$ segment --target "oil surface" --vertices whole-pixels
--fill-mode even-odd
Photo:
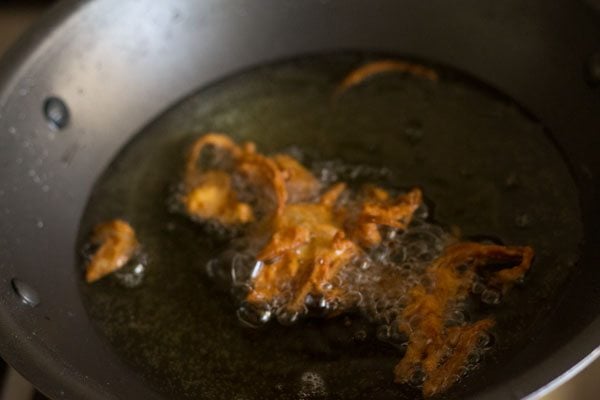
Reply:
[[[376,328],[357,318],[343,317],[326,321],[307,320],[289,328],[273,323],[258,331],[242,326],[234,315],[238,305],[232,295],[206,276],[206,262],[218,256],[226,244],[209,231],[170,210],[168,199],[182,171],[186,147],[200,134],[211,131],[226,132],[239,141],[253,140],[264,153],[285,151],[306,156],[304,161],[316,171],[341,173],[361,170],[360,175],[399,190],[414,186],[421,186],[436,220],[448,226],[459,226],[464,237],[489,235],[509,244],[534,246],[537,258],[523,285],[512,290],[499,305],[485,305],[497,318],[494,347],[487,353],[480,367],[447,394],[459,397],[485,385],[491,370],[499,369],[513,350],[526,345],[576,262],[582,231],[576,188],[563,161],[541,125],[499,95],[451,71],[437,69],[442,75],[438,83],[398,74],[380,75],[351,90],[333,103],[330,97],[337,83],[354,68],[368,60],[366,56],[340,55],[297,60],[255,69],[220,82],[186,99],[150,124],[123,149],[96,184],[80,227],[81,249],[95,223],[119,217],[132,223],[144,248],[145,259],[124,272],[90,285],[80,285],[90,316],[118,354],[168,398],[244,399],[287,398],[415,398],[419,390],[393,383],[392,369],[400,358],[396,347],[377,338]]]

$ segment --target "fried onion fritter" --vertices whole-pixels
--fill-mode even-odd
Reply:
[[[225,225],[231,225],[239,223],[248,223],[254,219],[253,211],[249,204],[239,201],[237,194],[233,187],[231,176],[225,172],[221,171],[210,171],[205,173],[199,181],[184,197],[184,203],[187,213],[196,219],[205,220],[211,219]]]
[[[368,185],[359,190],[351,190],[341,181],[322,191],[321,182],[294,157],[283,154],[268,157],[257,152],[254,144],[249,142],[239,146],[225,135],[213,133],[203,136],[194,143],[186,164],[182,202],[188,215],[196,219],[214,221],[224,226],[247,224],[246,232],[250,242],[255,244],[257,264],[248,283],[250,288],[244,300],[247,304],[296,316],[306,314],[308,299],[321,299],[341,307],[328,309],[324,316],[332,316],[357,308],[359,304],[346,289],[354,278],[357,269],[355,260],[366,258],[371,250],[386,245],[382,237],[382,227],[405,232],[423,201],[422,191],[416,188],[400,195],[392,195],[380,186]],[[470,356],[480,347],[481,338],[496,324],[492,317],[469,323],[449,324],[450,313],[466,300],[475,281],[482,278],[490,289],[504,295],[528,271],[533,259],[533,249],[529,247],[503,246],[460,241],[456,238],[444,244],[441,254],[426,266],[420,280],[405,282],[403,275],[392,270],[377,269],[381,275],[369,289],[374,300],[387,301],[396,294],[405,293],[393,322],[408,338],[406,353],[394,369],[396,382],[407,383],[421,372],[423,395],[428,396],[440,393],[450,386],[461,376]],[[393,71],[408,73],[432,80],[438,79],[435,71],[415,64],[385,60],[368,64],[350,73],[338,88],[338,95],[376,74]],[[207,162],[202,161],[204,151],[210,147],[214,152]],[[375,323],[378,318],[364,310]]]
[[[423,392],[426,397],[444,391],[461,376],[461,369],[466,365],[468,357],[474,352],[482,335],[494,325],[494,320],[487,318],[474,323],[460,326],[448,327],[446,323],[451,304],[465,300],[477,275],[478,269],[493,265],[501,265],[505,268],[491,274],[489,285],[498,285],[498,289],[504,292],[530,268],[534,251],[529,247],[511,247],[464,242],[449,246],[440,257],[434,260],[426,273],[430,283],[428,287],[417,285],[410,290],[411,300],[404,309],[399,324],[399,329],[407,334],[409,340],[406,353],[395,369],[396,382],[404,383],[409,382],[417,371],[424,373]]]
[[[319,181],[293,157],[281,154],[270,157],[259,154],[252,142],[239,146],[223,135],[211,134],[200,138],[194,145],[187,164],[185,181],[188,188],[184,201],[189,214],[207,220],[215,220],[224,225],[253,222],[248,231],[248,237],[267,237],[266,241],[257,248],[256,258],[260,267],[254,270],[245,300],[248,304],[273,309],[297,316],[307,312],[307,299],[322,299],[340,305],[342,309],[329,309],[326,315],[332,316],[356,308],[358,304],[345,289],[348,285],[342,281],[332,284],[334,279],[354,279],[351,268],[340,276],[340,271],[383,243],[381,228],[385,227],[400,231],[406,231],[423,200],[422,192],[416,188],[395,197],[380,186],[367,185],[357,192],[349,191],[345,183],[337,183],[318,196],[321,186]],[[503,294],[528,271],[533,258],[533,250],[529,247],[512,247],[464,242],[453,240],[425,270],[424,279],[407,287],[408,299],[396,321],[397,329],[408,336],[407,351],[394,370],[396,382],[410,382],[419,371],[422,375],[424,396],[430,396],[444,391],[460,377],[469,357],[478,347],[482,336],[494,326],[494,319],[487,318],[471,323],[448,325],[449,315],[469,294],[474,280],[484,277],[489,287]],[[435,71],[414,64],[385,60],[365,65],[350,73],[338,88],[337,95],[375,74],[393,71],[409,73],[433,80],[438,79]],[[402,291],[407,284],[399,273],[386,273],[381,282],[369,288],[375,298]],[[209,145],[218,148],[228,156],[220,156],[221,165],[205,171],[198,171],[198,161],[204,147]],[[241,188],[232,183],[240,180],[255,197],[247,202],[239,201]],[[258,209],[260,203],[266,203],[268,211]],[[339,200],[345,192],[345,202]]]
[[[90,241],[92,245],[98,246],[87,266],[85,278],[88,283],[92,283],[121,268],[128,262],[138,249],[139,245],[133,228],[127,222],[117,219],[100,224],[95,227]]]
[[[254,144],[249,142],[239,146],[226,135],[217,133],[209,133],[199,138],[192,146],[187,159],[183,183],[184,191],[180,199],[187,214],[196,219],[214,221],[225,226],[244,224],[255,220],[257,211],[249,203],[260,203],[261,212],[279,215],[286,202],[287,196],[283,174],[274,161],[256,152]],[[207,150],[212,150],[210,159],[207,166],[202,165],[203,153]],[[243,181],[246,187],[236,186],[236,181]],[[248,201],[242,201],[240,194],[244,194]]]
[[[289,204],[285,207],[281,216],[277,219],[271,239],[256,257],[264,264],[259,273],[252,282],[252,289],[245,300],[251,303],[269,303],[276,307],[283,307],[291,313],[301,313],[307,295],[319,296],[324,294],[324,288],[343,266],[360,251],[356,244],[347,238],[340,224],[336,219],[333,210],[335,199],[341,192],[342,187],[337,186],[323,195],[320,203],[307,203]]]
[[[234,166],[243,155],[243,150],[226,135],[215,133],[209,133],[198,139],[192,146],[188,155],[183,182],[184,192],[181,197],[181,201],[186,213],[194,219],[203,220],[212,220],[224,225],[244,224],[254,219],[253,211],[248,203],[240,201],[233,184],[233,178],[232,174]],[[210,158],[207,162],[208,166],[204,168],[199,165],[203,160],[204,152],[210,149]]]

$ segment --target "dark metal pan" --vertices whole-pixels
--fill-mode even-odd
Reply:
[[[464,72],[514,100],[531,115],[541,121],[564,158],[578,192],[584,238],[578,259],[561,288],[548,297],[532,327],[514,330],[523,337],[519,346],[509,349],[479,383],[474,382],[459,395],[494,399],[519,398],[544,392],[561,380],[565,373],[582,367],[597,357],[600,334],[600,269],[598,194],[600,166],[597,160],[600,147],[600,103],[599,82],[600,20],[591,8],[580,2],[463,1],[459,2],[379,1],[368,5],[360,1],[221,1],[121,2],[111,0],[86,3],[67,2],[60,5],[3,60],[0,69],[0,277],[0,355],[45,393],[54,398],[164,398],[164,394],[121,359],[95,329],[82,301],[77,251],[80,222],[94,183],[120,149],[138,132],[169,107],[200,88],[253,67],[302,56],[351,50],[406,55]]]

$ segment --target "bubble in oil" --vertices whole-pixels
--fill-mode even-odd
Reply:
[[[467,319],[465,312],[459,309],[458,309],[451,312],[446,322],[446,325],[451,326],[461,326],[466,323]]]
[[[389,248],[385,244],[383,245],[378,247],[373,250],[370,254],[371,258],[375,261],[381,263],[385,262],[389,257]]]
[[[236,313],[238,319],[241,324],[247,327],[254,328],[258,328],[266,324],[270,320],[272,316],[272,312],[269,306],[264,304],[259,306],[260,305],[249,304],[244,302],[238,309]]]
[[[405,351],[408,345],[408,337],[404,332],[399,331],[397,321],[395,321],[391,323],[385,323],[381,325],[377,328],[376,335],[377,339],[390,345],[391,345],[403,353]]]
[[[361,342],[366,340],[367,338],[367,334],[365,330],[360,330],[356,332],[355,332],[353,336],[353,339],[358,342]]]
[[[276,318],[278,322],[282,325],[287,326],[293,325],[294,323],[298,321],[300,315],[299,312],[291,311],[290,311],[286,309],[281,309],[276,312]]]
[[[474,281],[471,287],[471,290],[473,294],[481,294],[486,289],[485,285],[478,280],[477,280],[475,281]]]
[[[135,288],[140,286],[143,282],[145,276],[148,263],[148,259],[146,253],[141,252],[136,255],[123,267],[115,272],[114,275],[115,279],[124,287],[129,288]]]
[[[417,368],[413,374],[410,381],[412,385],[417,387],[421,387],[425,380],[426,376],[425,372],[421,369]]]
[[[205,271],[208,277],[213,278],[215,278],[220,268],[220,260],[215,258],[208,261],[205,266]]]
[[[306,297],[304,303],[306,307],[307,307],[309,311],[318,310],[322,308],[325,303],[326,303],[324,298],[314,295],[309,293]]]
[[[468,356],[467,361],[467,365],[473,365],[478,364],[481,360],[481,356],[480,352],[476,351],[474,351]]]
[[[330,160],[326,161],[315,162],[311,169],[313,173],[321,182],[326,187],[338,182],[347,182],[351,184],[354,182],[371,181],[380,181],[390,176],[391,172],[389,169],[363,164],[354,165],[345,163],[339,160]]]
[[[251,278],[257,275],[262,267],[262,262],[256,260],[254,256],[248,253],[235,253],[231,262],[231,275],[233,286],[239,286],[247,284]]]
[[[327,392],[326,385],[325,381],[321,375],[316,372],[310,371],[306,371],[301,375],[300,380],[300,389],[298,393],[298,398],[304,400],[320,398],[327,396]]]
[[[482,349],[486,349],[492,347],[495,343],[495,336],[488,332],[481,332],[479,336],[478,343],[478,348]]]
[[[208,276],[212,278],[216,281],[220,283],[225,283],[230,284],[234,283],[234,274],[232,264],[231,251],[221,257],[217,257],[209,260],[206,264],[205,270]]]
[[[481,298],[482,302],[483,302],[490,305],[495,305],[499,304],[501,300],[501,296],[500,294],[497,290],[491,289],[485,289],[481,294]]]

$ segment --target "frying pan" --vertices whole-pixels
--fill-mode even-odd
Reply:
[[[366,3],[358,0],[254,1],[233,0],[173,1],[168,2],[107,0],[92,2],[64,2],[57,7],[4,58],[0,72],[0,355],[51,398],[96,399],[129,398],[159,399],[163,397],[120,360],[96,332],[84,309],[78,285],[75,251],[79,222],[94,181],[120,148],[159,113],[196,89],[250,67],[301,55],[344,50],[364,50],[411,55],[462,70],[511,97],[545,125],[566,160],[578,189],[584,226],[580,260],[558,295],[547,300],[552,311],[522,348],[516,349],[483,386],[470,391],[473,398],[504,399],[540,395],[598,356],[600,337],[600,229],[599,197],[600,181],[600,93],[597,88],[600,53],[600,18],[588,4],[567,0],[554,2],[509,0],[498,2],[465,1],[379,1]]]

